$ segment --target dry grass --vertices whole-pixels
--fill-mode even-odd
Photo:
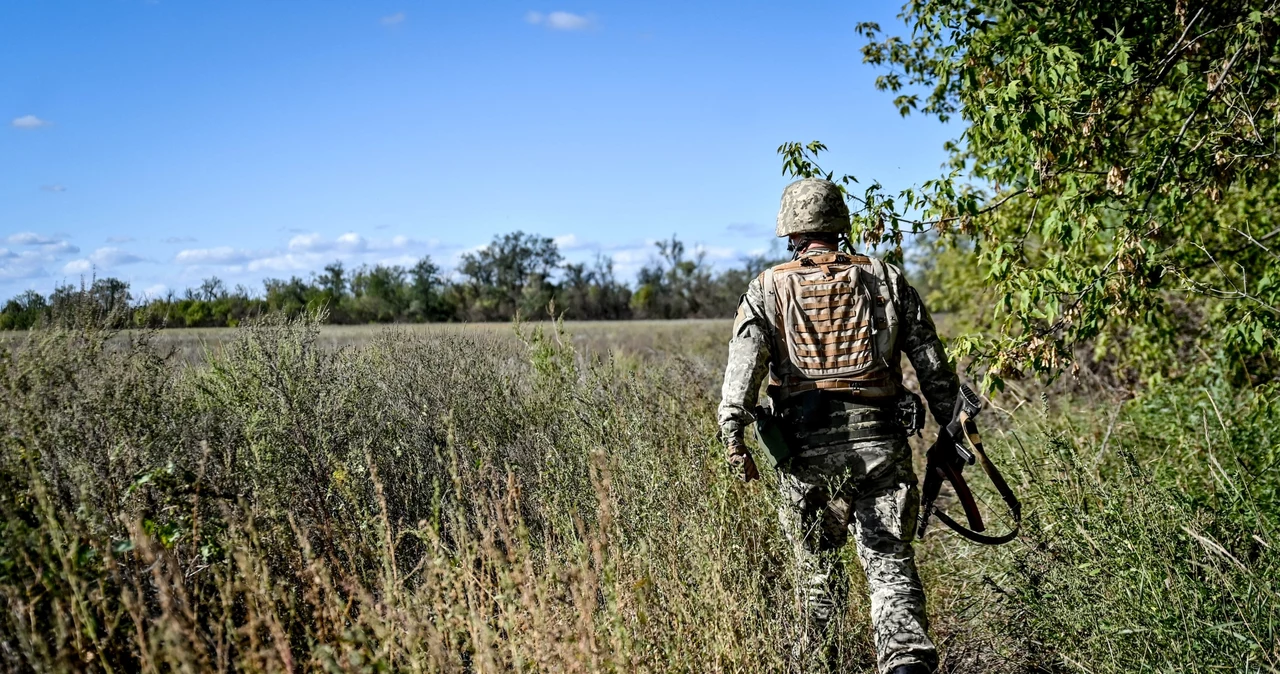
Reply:
[[[387,330],[320,327],[274,320],[234,331],[112,335],[91,331],[34,333],[0,358],[0,527],[0,663],[10,671],[783,671],[797,619],[771,482],[736,484],[721,466],[712,413],[723,360],[724,322],[579,324],[574,338],[545,327],[429,326]],[[939,531],[919,545],[934,630],[948,671],[1267,671],[1280,663],[1276,459],[1277,404],[1268,394],[1176,388],[1127,403],[1118,417],[1069,401],[1024,404],[1015,416],[990,415],[990,450],[1022,492],[1030,513],[1025,537],[1004,549],[977,548]],[[837,646],[850,671],[872,671],[864,588],[855,585]]]
[[[691,353],[709,357],[723,346],[731,321],[719,319],[690,319],[675,321],[649,320],[563,322],[563,329],[578,350],[599,354],[617,353],[630,356],[648,356],[671,353]],[[398,326],[372,325],[358,326],[320,325],[317,344],[333,350],[346,346],[365,346],[389,329],[399,333],[423,337],[465,335],[495,336],[514,340],[516,336],[511,323],[421,323]],[[172,349],[180,360],[192,363],[204,362],[210,352],[218,352],[240,334],[237,328],[194,328],[163,330],[155,333],[154,344],[164,350]],[[21,333],[0,333],[0,345],[21,341]],[[550,323],[525,323],[528,328],[551,329]]]

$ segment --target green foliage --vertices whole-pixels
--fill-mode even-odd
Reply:
[[[47,302],[44,297],[34,290],[27,290],[7,302],[0,314],[0,330],[25,330],[35,327],[43,316],[48,307]]]
[[[767,254],[747,257],[742,267],[715,274],[706,263],[704,251],[695,251],[691,258],[684,244],[674,234],[671,239],[656,242],[660,254],[654,262],[643,267],[637,275],[637,291],[631,298],[631,306],[636,318],[699,318],[732,316],[744,289],[761,271],[787,260],[774,254]]]
[[[864,61],[888,69],[876,82],[879,89],[896,93],[899,110],[961,120],[964,133],[950,145],[950,173],[890,198],[874,183],[861,197],[854,228],[868,243],[901,246],[904,233],[938,230],[947,246],[972,238],[976,273],[996,290],[996,309],[983,339],[964,339],[952,345],[959,355],[979,356],[992,382],[1025,371],[1056,373],[1069,363],[1076,348],[1101,338],[1111,341],[1113,351],[1137,352],[1133,374],[1150,380],[1165,370],[1186,371],[1187,357],[1223,352],[1236,377],[1257,382],[1277,375],[1277,363],[1267,355],[1280,335],[1280,255],[1275,247],[1280,116],[1280,25],[1275,1],[1259,0],[1194,4],[1183,1],[1006,3],[981,0],[912,0],[902,10],[911,37],[886,36],[876,24],[861,24]],[[784,171],[804,175],[822,145],[783,145]]]
[[[45,323],[78,324],[111,314],[117,327],[233,327],[250,318],[273,313],[292,316],[321,312],[329,323],[348,324],[464,321],[507,321],[517,316],[542,317],[552,310],[556,316],[573,320],[613,320],[635,318],[695,318],[731,316],[748,281],[771,262],[767,257],[748,257],[741,268],[714,270],[700,253],[689,259],[684,243],[675,238],[658,243],[658,257],[640,271],[637,293],[615,275],[612,259],[600,255],[592,264],[564,263],[553,239],[519,232],[498,236],[485,248],[463,256],[458,279],[447,278],[429,256],[408,267],[381,264],[348,269],[338,260],[310,278],[265,279],[261,296],[241,286],[230,290],[218,277],[208,278],[179,298],[173,294],[132,305],[127,284],[115,278],[96,280],[87,288],[62,287],[48,300],[32,290],[12,299],[0,311],[0,330],[30,329]]]
[[[1044,446],[1043,456],[1034,451],[1022,461],[1024,495],[1038,504],[1020,545],[1011,552],[1007,574],[995,583],[1011,619],[1002,627],[1037,635],[1033,651],[1042,663],[1071,663],[1099,671],[1169,671],[1210,671],[1219,666],[1237,671],[1271,671],[1280,663],[1280,503],[1276,428],[1280,428],[1280,401],[1274,388],[1234,395],[1227,388],[1165,387],[1115,409],[1109,424],[1104,415],[1084,424],[1075,408],[1061,418],[1043,421],[1017,435]],[[1006,441],[1025,452],[1021,439],[1006,435]],[[1044,467],[1031,468],[1032,457]]]

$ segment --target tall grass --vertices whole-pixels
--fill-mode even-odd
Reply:
[[[355,347],[329,348],[312,322],[267,319],[191,367],[151,334],[114,335],[89,329],[40,331],[0,356],[0,602],[0,664],[11,671],[784,671],[798,621],[787,547],[776,524],[777,495],[766,484],[737,485],[722,468],[712,415],[722,355],[707,345],[683,355],[678,340],[614,357],[578,350],[557,330],[524,330],[520,340],[498,334],[389,331]],[[1126,404],[1122,415],[1021,413],[991,438],[992,450],[1024,494],[1030,516],[1025,537],[1002,550],[979,549],[937,532],[920,544],[934,630],[949,671],[1264,671],[1277,667],[1275,401],[1267,396],[1173,390]],[[856,585],[835,646],[850,672],[873,670],[863,589]]]
[[[1276,498],[1280,463],[1280,404],[1274,390],[1243,392],[1187,386],[1165,389],[1128,403],[1115,413],[1123,424],[1081,423],[1079,415],[1066,415],[1036,430],[1037,451],[1023,458],[1023,478],[1036,509],[1027,534],[1009,558],[1003,578],[993,584],[1007,606],[1006,630],[1025,629],[1045,658],[1084,671],[1280,671],[1280,499]],[[1115,432],[1102,434],[1107,446],[1096,445],[1096,434],[1104,425]]]
[[[0,656],[10,669],[136,671],[254,670],[589,671],[646,669],[777,670],[789,602],[777,552],[783,549],[765,500],[733,488],[718,471],[711,418],[698,364],[674,360],[633,372],[576,358],[557,335],[532,334],[523,343],[491,336],[387,333],[360,349],[317,349],[314,324],[272,322],[250,328],[202,368],[171,368],[143,335],[126,348],[107,348],[104,333],[40,333],[0,365],[4,388],[2,620]]]

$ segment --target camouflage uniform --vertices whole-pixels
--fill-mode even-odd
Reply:
[[[835,555],[852,533],[867,578],[879,669],[885,673],[898,666],[919,663],[932,669],[938,662],[934,645],[928,636],[923,590],[916,571],[912,544],[918,501],[917,481],[911,465],[911,450],[891,404],[875,404],[849,396],[814,391],[788,400],[778,413],[791,420],[797,453],[780,471],[782,496],[780,518],[797,555],[799,598],[809,619],[807,643],[825,639],[828,624],[841,613],[847,586]],[[741,444],[745,426],[754,421],[751,413],[771,362],[774,325],[766,314],[762,275],[751,282],[740,303],[732,335],[718,418],[725,445]],[[900,352],[905,352],[916,370],[921,389],[937,419],[944,424],[958,392],[958,380],[947,359],[927,309],[897,268],[887,265],[900,319],[897,352],[891,359],[893,379],[901,383]],[[799,411],[795,400],[805,397]]]

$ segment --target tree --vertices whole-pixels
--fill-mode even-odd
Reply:
[[[310,292],[310,286],[302,279],[294,276],[287,280],[271,278],[263,280],[266,304],[269,310],[294,315],[306,309],[319,307],[309,307],[308,303]]]
[[[658,259],[640,270],[637,277],[638,289],[632,297],[632,306],[643,315],[664,318],[678,318],[701,317],[723,313],[718,307],[708,305],[708,301],[713,299],[713,277],[704,252],[696,252],[692,258],[686,256],[686,246],[673,234],[670,240],[657,241]],[[743,291],[735,287],[733,298]]]
[[[552,238],[518,232],[496,236],[489,245],[478,251],[463,255],[459,271],[471,279],[476,300],[484,318],[514,310],[522,310],[526,315],[543,309],[551,296],[552,287],[549,282],[551,275],[560,265],[562,258]]]
[[[357,319],[366,322],[391,322],[401,318],[409,305],[408,288],[406,282],[407,271],[398,265],[379,265],[370,266],[365,265],[356,270],[351,281],[351,290],[354,300],[352,311]]]
[[[592,320],[615,320],[629,317],[630,290],[616,278],[612,259],[599,254],[590,267],[584,263],[565,264],[562,270],[562,278],[556,300],[557,305],[565,318]]]
[[[226,296],[227,292],[225,285],[222,280],[215,276],[202,280],[199,290],[199,298],[206,302],[212,302]]]
[[[452,312],[444,298],[445,280],[441,277],[439,268],[428,256],[424,256],[409,271],[410,280],[408,289],[409,305],[409,312],[415,319],[431,321],[446,320],[452,317]]]
[[[37,291],[29,289],[8,301],[0,313],[0,330],[24,330],[34,328],[43,317],[48,307],[48,301]]]
[[[330,296],[336,300],[341,299],[346,291],[347,282],[345,276],[344,264],[339,260],[337,260],[324,267],[324,274],[317,276],[317,282],[321,289],[329,293]]]
[[[954,350],[989,364],[989,384],[1023,371],[1057,372],[1071,363],[1074,350],[1088,343],[1124,353],[1122,366],[1149,377],[1184,363],[1189,353],[1226,353],[1218,364],[1272,377],[1277,365],[1265,355],[1280,330],[1280,270],[1276,227],[1280,73],[1278,2],[1234,0],[1197,4],[1183,0],[1012,3],[993,0],[911,0],[902,11],[912,37],[886,36],[877,24],[860,24],[864,61],[888,69],[876,86],[898,95],[894,102],[904,116],[914,111],[964,123],[961,137],[949,145],[950,173],[891,198],[875,182],[855,197],[854,233],[873,244],[887,244],[900,255],[904,233],[938,230],[942,246],[972,245],[973,280],[990,284],[998,304],[985,337],[958,340]],[[822,143],[783,145],[784,171],[796,175],[826,174],[815,162]],[[848,188],[856,179],[838,178]]]

